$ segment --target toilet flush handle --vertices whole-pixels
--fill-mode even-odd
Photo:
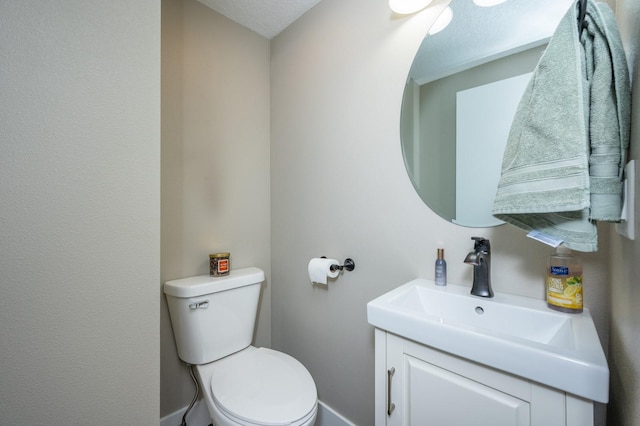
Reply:
[[[197,302],[189,304],[189,308],[192,310],[201,309],[207,309],[209,306],[209,301],[207,300],[201,302]]]

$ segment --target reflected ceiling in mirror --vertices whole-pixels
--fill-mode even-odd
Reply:
[[[553,33],[561,18],[574,0],[509,0],[492,7],[479,7],[471,0],[453,0],[449,6],[453,11],[453,19],[446,29],[425,39],[419,48],[408,76],[420,84],[426,83],[502,56],[515,50],[522,50],[531,45],[538,45],[547,40]]]
[[[450,5],[454,15],[451,23],[442,31],[425,37],[414,59],[405,88],[402,107],[400,129],[405,164],[414,187],[427,206],[446,220],[465,226],[486,227],[502,223],[491,216],[490,211],[499,175],[503,151],[512,118],[529,77],[560,20],[574,0],[509,0],[492,7],[480,7],[471,0],[453,0]],[[461,136],[466,134],[471,151],[462,148]],[[466,166],[458,167],[461,158],[467,160]],[[464,170],[472,177],[464,177]],[[473,111],[485,112],[484,116]]]

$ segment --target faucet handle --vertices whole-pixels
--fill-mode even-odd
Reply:
[[[488,253],[490,252],[490,243],[489,239],[485,239],[484,237],[471,237],[471,239],[475,241],[474,246],[474,250],[478,251],[482,251]]]

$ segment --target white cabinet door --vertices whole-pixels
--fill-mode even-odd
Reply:
[[[437,426],[475,426],[480,425],[503,426],[529,426],[530,412],[529,403],[460,375],[416,358],[405,357],[405,376],[404,385],[406,425]]]
[[[579,425],[575,422],[567,423],[567,395],[563,392],[454,356],[376,329],[376,426],[486,426],[550,426]],[[584,412],[588,412],[588,404],[584,404]],[[583,426],[593,423],[586,421]]]

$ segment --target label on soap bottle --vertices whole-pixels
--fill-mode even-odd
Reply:
[[[552,266],[547,277],[547,303],[551,306],[573,311],[582,311],[583,307],[583,299],[582,276],[578,275],[569,275],[569,267],[557,266]]]
[[[563,246],[559,246],[556,253],[550,256],[547,272],[546,286],[547,288],[547,304],[549,308],[568,313],[579,313],[583,311],[583,299],[582,264],[580,259],[572,255],[570,250]]]

